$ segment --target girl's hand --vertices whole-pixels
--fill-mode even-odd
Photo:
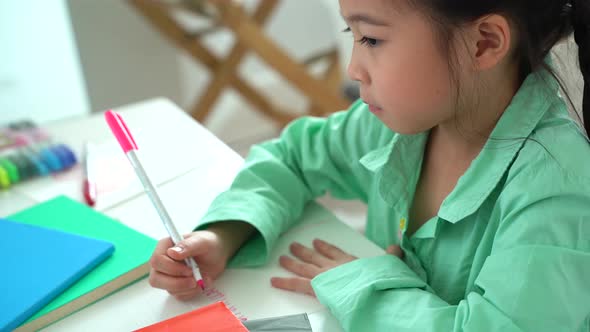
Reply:
[[[189,300],[202,292],[195,279],[192,270],[185,264],[184,259],[190,257],[194,258],[202,275],[205,286],[209,287],[212,283],[224,270],[229,257],[223,246],[223,240],[214,232],[206,230],[194,232],[184,236],[186,238],[175,247],[170,238],[165,238],[159,241],[149,262],[151,267],[149,278],[149,282],[152,287],[159,288],[167,291],[176,298],[180,300]]]
[[[317,275],[330,269],[357,259],[358,258],[344,252],[340,249],[324,241],[316,239],[313,242],[314,249],[308,248],[296,242],[290,245],[290,251],[297,259],[286,256],[281,256],[279,261],[281,266],[297,275],[296,277],[284,278],[280,278],[276,277],[271,279],[271,285],[277,288],[310,295],[316,296],[311,286],[311,280]],[[387,253],[401,258],[405,255],[399,245],[392,245],[387,248]]]
[[[185,235],[185,239],[175,247],[169,237],[159,241],[150,260],[151,269],[149,280],[151,286],[165,290],[180,300],[188,300],[202,292],[196,281],[190,268],[184,263],[184,259],[190,257],[194,258],[198,266],[206,287],[212,286],[213,281],[224,271],[228,261],[242,245],[255,231],[254,227],[244,221],[222,221],[210,225],[206,230],[198,231]]]
[[[316,296],[311,286],[311,280],[317,275],[330,269],[357,259],[358,258],[344,252],[340,249],[324,241],[317,239],[313,241],[313,249],[304,246],[296,242],[291,244],[290,251],[297,259],[286,256],[281,256],[279,260],[281,266],[297,275],[296,277],[281,278],[277,277],[271,279],[271,285],[277,288],[310,295]]]

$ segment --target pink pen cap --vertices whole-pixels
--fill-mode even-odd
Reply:
[[[106,121],[125,154],[131,150],[139,150],[136,143],[128,128],[120,114],[116,113],[109,109],[105,114]]]

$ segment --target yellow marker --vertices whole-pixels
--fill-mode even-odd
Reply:
[[[0,166],[0,189],[5,189],[9,188],[11,184],[10,181],[8,174],[8,172],[4,168]]]
[[[401,218],[399,224],[399,229],[401,230],[405,230],[406,226],[406,220],[405,218]]]

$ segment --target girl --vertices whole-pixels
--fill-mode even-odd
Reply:
[[[301,118],[286,128],[279,139],[254,147],[230,189],[217,198],[195,232],[175,248],[169,239],[161,240],[152,257],[151,284],[183,300],[201,292],[181,259],[194,255],[208,284],[222,273],[231,256],[236,264],[262,265],[280,233],[298,218],[307,202],[329,191],[341,199],[361,199],[369,205],[366,235],[390,254],[360,260],[319,239],[310,249],[294,242],[290,249],[295,258],[281,257],[280,264],[295,274],[293,278],[272,278],[273,287],[314,295],[329,308],[346,331],[589,331],[590,323],[590,147],[583,130],[569,117],[548,57],[554,44],[574,33],[579,49],[580,67],[587,84],[590,78],[590,1],[584,0],[340,0],[341,12],[356,41],[348,74],[360,83],[362,101],[355,102],[349,110],[324,118]],[[590,94],[586,83],[582,113],[590,120]]]

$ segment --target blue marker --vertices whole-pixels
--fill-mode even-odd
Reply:
[[[68,147],[63,144],[58,144],[60,145],[55,145],[49,148],[52,152],[58,156],[62,164],[63,169],[65,169],[69,168],[73,166],[77,163],[77,160],[73,152]]]
[[[51,172],[56,172],[61,170],[64,168],[63,164],[58,156],[48,148],[44,147],[37,151],[41,159],[44,163],[49,168]]]

